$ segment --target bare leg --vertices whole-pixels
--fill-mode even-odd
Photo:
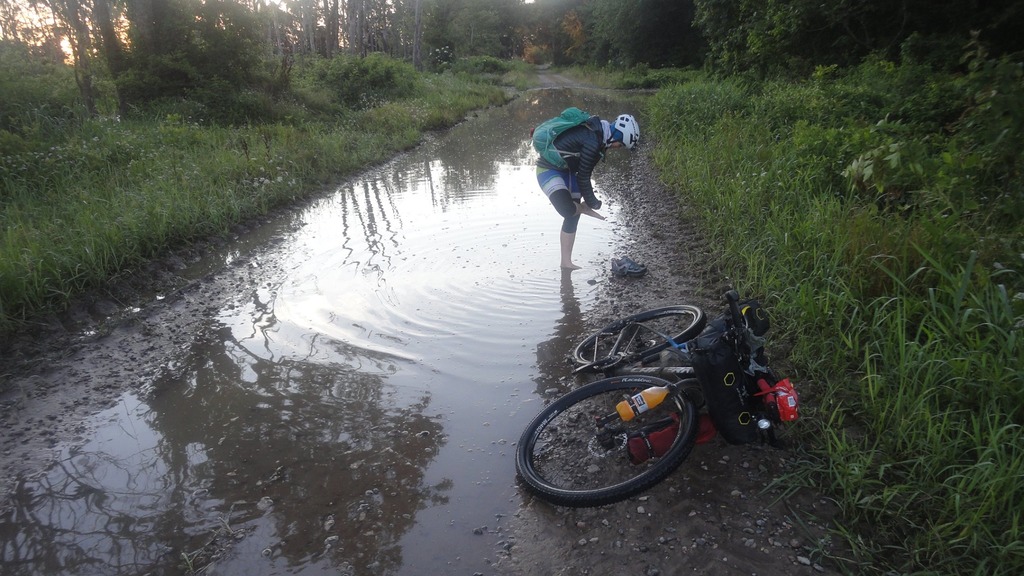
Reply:
[[[560,234],[561,268],[571,270],[579,269],[580,267],[574,264],[571,259],[575,238],[575,233],[569,233],[562,231]]]

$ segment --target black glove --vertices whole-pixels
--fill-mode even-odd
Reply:
[[[593,195],[584,198],[585,202],[586,202],[587,206],[594,210],[598,210],[602,207],[602,202]]]

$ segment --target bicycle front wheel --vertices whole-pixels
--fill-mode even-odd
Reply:
[[[584,386],[561,397],[545,408],[525,429],[517,446],[516,459],[517,474],[528,490],[553,504],[574,507],[598,506],[623,500],[651,488],[675,470],[692,451],[697,435],[697,408],[681,386],[652,376],[625,375],[605,379]],[[602,420],[616,413],[616,405],[625,398],[655,386],[668,386],[673,391],[660,404],[626,422],[616,417],[602,426]],[[637,459],[637,448],[644,451]]]
[[[573,351],[573,360],[580,366],[576,371],[604,371],[621,364],[630,364],[650,360],[674,343],[678,344],[692,339],[701,333],[707,322],[706,316],[702,309],[691,305],[678,305],[648,310],[613,322],[579,343]]]

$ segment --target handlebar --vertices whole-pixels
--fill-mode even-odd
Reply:
[[[741,319],[741,314],[738,303],[739,301],[739,295],[737,291],[733,289],[729,289],[724,295],[725,300],[727,301],[734,324],[734,329],[738,330],[738,326]]]
[[[730,316],[732,320],[731,325],[728,330],[737,346],[745,342],[746,325],[743,319],[739,306],[739,293],[734,289],[728,289],[723,296],[728,305]]]

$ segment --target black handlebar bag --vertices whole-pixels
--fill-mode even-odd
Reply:
[[[691,346],[693,366],[705,397],[708,412],[717,431],[730,444],[744,444],[759,441],[760,435],[754,415],[759,401],[754,395],[758,390],[755,378],[744,371],[736,346],[729,338],[728,321],[724,316],[712,320]]]

